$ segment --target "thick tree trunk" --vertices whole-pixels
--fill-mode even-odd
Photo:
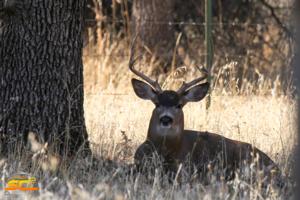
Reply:
[[[87,134],[84,121],[83,102],[83,76],[82,53],[82,34],[84,0],[71,0],[67,1],[55,0],[26,0],[22,1],[15,1],[13,16],[4,15],[2,26],[0,30],[0,131],[0,151],[5,154],[15,146],[26,139],[28,132],[36,133],[40,141],[55,145],[55,151],[64,152],[72,155],[82,147],[88,147]]]
[[[138,34],[143,44],[147,47],[156,55],[163,59],[164,61],[171,62],[172,54],[173,54],[172,50],[175,45],[174,26],[168,22],[173,22],[173,13],[175,4],[175,0],[163,0],[165,1],[157,0],[134,0],[133,5],[133,11],[132,16],[134,33]]]

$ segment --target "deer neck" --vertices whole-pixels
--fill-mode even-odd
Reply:
[[[177,126],[172,127],[168,130],[161,128],[156,118],[152,117],[149,125],[147,139],[149,141],[154,145],[156,149],[164,155],[167,154],[171,154],[176,155],[180,151],[182,144],[182,139],[184,131],[184,125],[183,121],[177,124],[175,125]]]

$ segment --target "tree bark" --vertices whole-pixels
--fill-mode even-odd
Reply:
[[[133,6],[132,19],[134,34],[132,35],[138,34],[141,41],[143,45],[149,48],[151,52],[163,59],[164,61],[171,62],[172,54],[173,54],[172,49],[175,45],[174,25],[173,25],[168,22],[173,22],[173,13],[175,6],[175,0],[163,0],[165,1],[157,0],[133,0]]]
[[[71,0],[67,1],[55,0],[15,0],[13,7],[13,15],[7,14],[2,15],[2,25],[0,29],[0,140],[0,152],[5,155],[17,145],[24,145],[28,132],[34,132],[38,137],[39,141],[53,145],[55,152],[64,153],[72,155],[82,147],[89,149],[88,138],[84,121],[83,100],[83,79],[82,44],[83,12],[85,1],[79,0]]]

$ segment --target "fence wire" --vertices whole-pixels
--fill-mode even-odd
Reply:
[[[206,22],[202,22],[192,21],[194,22],[188,21],[166,21],[148,20],[144,20],[141,22],[146,23],[148,23],[160,25],[167,25],[171,26],[180,25],[199,26],[205,26],[206,24]],[[261,26],[271,26],[278,25],[278,24],[274,22],[270,23],[260,22],[262,23],[254,23],[242,22],[244,23],[238,22],[212,22],[211,25],[214,26],[238,26],[242,27],[249,26],[256,26],[254,27]],[[90,19],[86,19],[85,22],[87,23],[91,23],[95,24],[90,27],[98,27],[102,26],[98,23],[117,23],[124,24],[129,23],[125,20],[118,20],[106,19],[100,20]]]

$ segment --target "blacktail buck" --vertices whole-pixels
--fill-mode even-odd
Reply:
[[[267,180],[274,175],[279,178],[280,172],[277,166],[265,153],[248,143],[232,140],[217,134],[206,132],[187,130],[184,129],[184,114],[182,108],[189,102],[197,102],[203,99],[206,95],[209,89],[209,82],[199,83],[206,79],[207,75],[207,71],[204,76],[195,79],[187,83],[183,83],[181,87],[177,91],[167,90],[162,90],[157,81],[152,80],[144,74],[134,68],[134,64],[137,58],[134,58],[134,41],[131,48],[129,66],[130,70],[136,75],[145,81],[145,82],[132,78],[132,84],[134,91],[138,97],[146,100],[150,100],[154,103],[155,107],[152,113],[147,135],[146,141],[137,148],[134,158],[138,169],[142,169],[147,160],[155,154],[163,158],[163,166],[169,171],[176,173],[181,163],[188,163],[194,167],[200,174],[207,173],[212,167],[217,166],[223,174],[220,176],[227,180],[234,178],[236,170],[239,170],[246,163],[249,167],[254,161],[258,166],[258,170],[263,171]]]

